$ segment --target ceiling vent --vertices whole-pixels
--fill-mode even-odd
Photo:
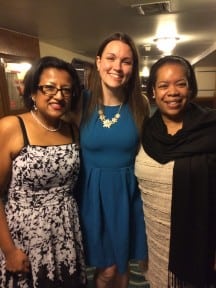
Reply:
[[[149,3],[145,3],[133,4],[132,3],[131,8],[135,8],[135,9],[139,15],[147,16],[150,15],[161,14],[173,12],[171,10],[171,1],[158,1],[160,2]]]

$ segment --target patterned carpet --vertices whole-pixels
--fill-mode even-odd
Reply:
[[[137,264],[133,262],[133,263],[130,264],[130,282],[128,288],[138,288],[136,287],[143,288],[150,288],[149,284],[148,283],[145,279],[143,275],[141,273],[139,268]],[[94,268],[89,268],[87,269],[88,283],[88,288],[94,288],[93,278],[94,272]]]

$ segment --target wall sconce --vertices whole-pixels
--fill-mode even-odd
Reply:
[[[176,44],[179,39],[178,37],[160,37],[153,40],[157,43],[156,44],[157,48],[162,51],[165,55],[167,55],[171,54],[172,50],[175,48]]]

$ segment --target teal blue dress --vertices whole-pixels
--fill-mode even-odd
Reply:
[[[129,259],[138,260],[143,260],[147,258],[147,245],[144,219],[141,196],[138,187],[137,180],[134,174],[134,163],[139,141],[138,132],[134,122],[128,105],[124,104],[120,111],[120,117],[117,123],[108,128],[104,128],[96,110],[86,124],[81,125],[80,137],[81,153],[81,166],[82,170],[81,177],[81,200],[80,204],[81,220],[83,227],[84,246],[86,251],[86,258],[88,266],[94,266],[100,268],[104,268],[116,264],[118,268],[119,273],[126,273]],[[104,113],[107,119],[111,119],[117,112],[120,106],[104,106]]]

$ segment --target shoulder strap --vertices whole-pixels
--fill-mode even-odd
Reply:
[[[71,126],[71,132],[73,144],[75,141],[75,143],[79,143],[79,130],[76,124],[74,123],[72,123]]]
[[[24,146],[26,146],[30,143],[29,142],[25,126],[23,120],[20,116],[17,116],[18,119],[20,124],[23,135],[24,142]]]

